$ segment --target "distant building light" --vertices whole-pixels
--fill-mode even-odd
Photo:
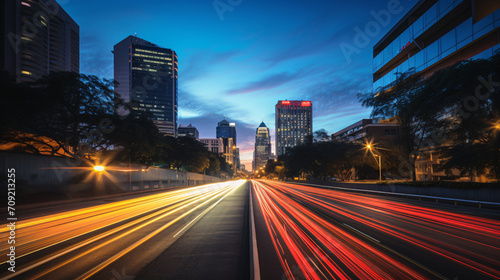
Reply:
[[[30,4],[25,2],[21,2],[21,4],[27,6],[27,7],[31,7],[31,5]]]
[[[32,73],[28,71],[21,71],[21,73],[27,75],[31,75]]]
[[[232,127],[235,127],[235,123],[230,123],[231,128]]]

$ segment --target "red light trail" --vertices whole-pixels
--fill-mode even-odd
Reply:
[[[500,279],[500,221],[412,205],[370,196],[271,181],[252,181],[256,198],[279,259],[288,279],[296,279],[302,276],[306,279],[412,279],[445,278],[435,267],[431,269],[393,250],[374,238],[372,232],[381,237],[406,246],[410,245],[430,255],[459,267],[463,267],[475,274],[494,279]],[[299,267],[302,275],[294,275],[291,268],[294,264]],[[370,229],[372,237],[356,229]],[[346,222],[356,227],[349,226]]]

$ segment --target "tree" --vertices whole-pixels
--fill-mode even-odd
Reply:
[[[53,155],[63,155],[75,158],[89,157],[97,150],[103,148],[102,136],[102,121],[110,117],[114,111],[114,95],[111,82],[94,76],[80,74],[72,72],[54,72],[33,83],[18,84],[4,76],[0,80],[0,87],[6,96],[0,106],[1,132],[0,143],[15,145],[15,148],[32,153],[47,153]]]
[[[362,148],[359,144],[351,143],[327,142],[319,142],[317,143],[300,145],[287,150],[287,152],[281,159],[284,163],[284,169],[289,177],[296,177],[303,173],[309,174],[314,177],[324,179],[328,177],[336,177],[345,180],[349,179],[352,168],[356,167],[363,163],[363,157]],[[273,166],[269,163],[269,167]]]
[[[170,163],[174,168],[189,171],[201,173],[204,170],[210,166],[210,160],[208,156],[208,152],[205,148],[202,143],[193,138],[189,137],[178,137],[180,138],[167,137],[170,148],[170,153],[168,159]]]
[[[209,163],[209,167],[206,170],[207,174],[210,175],[214,176],[218,176],[220,175],[221,167],[221,163],[220,158],[217,154],[212,152],[208,152]]]
[[[400,125],[399,132],[399,138],[403,153],[402,160],[409,159],[408,163],[412,166],[411,175],[413,180],[416,180],[415,161],[422,145],[432,131],[431,129],[435,126],[436,117],[434,109],[437,105],[432,103],[431,97],[424,94],[430,91],[423,91],[425,81],[422,75],[410,71],[403,73],[399,73],[395,83],[379,89],[377,94],[371,93],[357,95],[363,106],[372,107],[371,118],[395,118],[397,123]]]
[[[331,139],[331,138],[328,134],[328,133],[325,129],[321,129],[314,132],[314,142],[321,142],[330,141]]]
[[[470,60],[461,62],[437,72],[428,80],[427,85],[429,90],[441,92],[440,98],[436,98],[434,102],[439,102],[446,117],[439,120],[435,129],[441,132],[442,137],[430,139],[429,142],[440,144],[438,150],[445,159],[443,168],[455,168],[460,170],[463,175],[468,174],[472,179],[474,175],[488,174],[497,179],[499,175],[500,144],[498,131],[495,126],[500,120],[500,99],[499,95],[500,83],[498,83],[500,70],[500,52],[488,59]]]
[[[151,119],[151,115],[147,112],[132,111],[124,118],[115,115],[112,119],[114,126],[113,131],[106,135],[106,139],[109,144],[114,146],[118,151],[114,156],[116,160],[140,164],[153,165],[163,165],[167,164],[167,159],[171,149],[167,140],[159,131],[157,127]]]

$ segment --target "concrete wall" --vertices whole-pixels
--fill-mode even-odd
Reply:
[[[47,192],[80,193],[84,192],[111,193],[164,188],[179,186],[189,186],[220,182],[220,178],[194,173],[140,165],[118,164],[106,167],[105,171],[101,173],[94,171],[92,167],[82,167],[82,163],[76,160],[50,156],[36,155],[0,151],[0,170],[2,170],[1,182],[6,184],[7,169],[15,168],[16,186],[18,192],[31,194]]]

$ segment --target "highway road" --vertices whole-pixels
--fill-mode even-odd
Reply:
[[[493,219],[442,210],[435,207],[419,206],[418,203],[404,202],[391,198],[304,186],[272,181],[252,181],[259,255],[261,279],[500,279],[500,221]]]
[[[110,199],[111,202],[69,210],[55,211],[52,207],[47,214],[43,208],[39,213],[30,212],[31,218],[19,212],[15,237],[15,274],[7,270],[10,265],[6,263],[10,249],[7,240],[10,230],[5,225],[0,228],[0,261],[0,279],[133,279],[145,273],[140,271],[152,263],[175,242],[223,201],[235,195],[241,198],[229,204],[231,210],[233,204],[244,205],[239,211],[245,215],[248,211],[244,206],[248,194],[245,181],[241,180],[173,190],[126,199]],[[247,244],[248,237],[238,231],[237,233],[245,242],[236,240],[236,243]],[[149,279],[171,279],[157,273]],[[236,270],[235,275],[249,273],[244,269]],[[245,227],[240,226],[241,232],[248,232]],[[244,251],[235,253],[245,256]],[[246,260],[244,268],[249,267]],[[220,219],[220,213],[218,223],[226,219]],[[242,226],[245,221],[238,221]],[[61,205],[62,209],[70,207]],[[206,219],[209,223],[214,220]],[[244,195],[242,200],[241,191]]]
[[[8,255],[10,250],[7,240],[11,230],[4,224],[0,229],[0,279],[104,279],[108,280],[157,279],[251,279],[251,273],[263,280],[301,279],[500,279],[500,215],[468,207],[447,206],[378,195],[371,195],[264,180],[250,181],[241,180],[194,187],[177,188],[159,192],[96,199],[92,201],[21,211],[17,213],[15,236],[15,274],[9,271]]]

